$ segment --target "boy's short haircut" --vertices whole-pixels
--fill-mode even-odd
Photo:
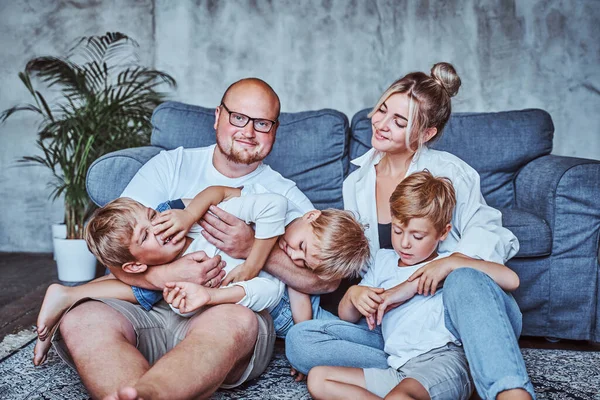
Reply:
[[[95,211],[85,227],[84,238],[90,250],[103,265],[110,268],[120,268],[124,264],[135,260],[129,249],[137,219],[136,213],[143,207],[140,203],[127,197],[114,200]]]
[[[314,234],[317,240],[315,244],[319,251],[317,257],[319,263],[314,270],[317,275],[325,279],[338,279],[358,276],[368,263],[370,256],[369,242],[364,232],[364,227],[356,220],[351,212],[337,209],[327,209],[321,211],[320,216],[311,222]]]
[[[437,231],[442,232],[445,227],[451,222],[454,208],[456,204],[456,195],[451,180],[445,177],[435,177],[427,170],[423,170],[412,174],[405,178],[395,189],[390,198],[390,209],[392,217],[398,220],[402,224],[406,224],[410,220],[414,218],[425,218],[431,221]]]

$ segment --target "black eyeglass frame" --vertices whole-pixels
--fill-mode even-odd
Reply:
[[[268,133],[272,131],[273,127],[277,124],[278,120],[272,120],[264,118],[253,118],[241,113],[229,110],[229,108],[222,102],[220,105],[228,112],[229,116],[229,123],[234,126],[242,128],[248,125],[249,122],[252,121],[254,129],[255,130],[262,133]],[[260,129],[256,127],[256,123],[258,121],[267,121],[272,124],[268,131],[264,131]],[[243,117],[248,120],[242,125],[237,124],[232,121],[232,117],[233,113]]]

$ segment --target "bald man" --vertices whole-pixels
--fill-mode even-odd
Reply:
[[[53,340],[56,350],[65,361],[76,368],[93,398],[123,399],[184,398],[208,397],[220,387],[232,388],[260,375],[269,363],[275,338],[272,320],[267,311],[255,313],[245,307],[233,304],[215,306],[188,319],[175,315],[163,301],[148,312],[138,305],[112,299],[90,299],[75,306],[65,315]],[[218,185],[237,187],[257,183],[295,203],[303,213],[314,208],[293,182],[284,178],[262,162],[272,149],[279,123],[280,102],[278,96],[266,82],[250,77],[234,83],[226,91],[219,106],[215,110],[216,144],[209,147],[163,151],[141,167],[121,196],[130,197],[149,207],[173,198],[192,198],[207,186]],[[203,252],[191,254],[169,265],[152,267],[144,274],[135,275],[116,272],[119,279],[133,286],[161,291],[166,282],[183,280],[204,284],[222,279],[224,274],[220,257],[208,258]],[[205,239],[235,258],[246,258],[254,239],[252,228],[216,207],[212,210],[216,216],[206,216],[202,223]],[[308,270],[297,268],[276,245],[265,269],[298,290],[314,293],[332,291],[340,282],[324,282]]]

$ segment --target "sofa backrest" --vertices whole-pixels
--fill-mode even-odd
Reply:
[[[491,113],[453,113],[440,138],[431,148],[447,151],[459,157],[477,170],[481,177],[481,190],[488,203],[494,207],[512,207],[514,203],[514,179],[520,168],[532,160],[551,152],[554,128],[550,115],[545,111],[537,109]],[[350,160],[363,154],[371,148],[371,123],[367,115],[371,109],[360,110],[352,119],[351,128]]]
[[[330,207],[342,208],[342,182],[348,172],[349,160],[348,149],[349,135],[348,118],[340,112],[329,109],[281,114],[277,137],[271,153],[264,161],[284,176],[296,182],[298,186],[309,198],[317,208],[322,209]],[[171,150],[180,146],[189,147],[199,147],[214,144],[216,140],[214,127],[215,109],[174,102],[165,102],[155,109],[152,119],[154,128],[151,140],[152,145]]]

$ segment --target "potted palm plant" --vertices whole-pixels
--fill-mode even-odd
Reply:
[[[175,88],[175,80],[166,73],[141,66],[136,51],[138,44],[126,35],[118,32],[97,36],[84,37],[77,41],[66,57],[37,57],[27,63],[24,71],[19,73],[19,77],[32,97],[33,103],[11,107],[0,114],[0,123],[20,112],[35,113],[41,120],[38,131],[37,146],[41,151],[38,155],[26,156],[18,161],[31,165],[41,165],[50,169],[53,175],[51,196],[53,200],[63,196],[65,209],[66,240],[54,239],[55,251],[60,280],[79,281],[93,279],[95,272],[95,258],[88,252],[89,256],[75,255],[81,249],[88,250],[82,238],[85,220],[94,207],[87,194],[85,183],[87,170],[94,160],[105,154],[122,148],[142,146],[149,143],[151,128],[151,115],[154,108],[164,100],[165,94],[158,90],[162,87]],[[74,276],[64,264],[68,255],[75,254]],[[83,258],[91,258],[92,265],[85,274],[81,265]],[[34,83],[43,85],[46,96],[36,88]],[[62,255],[63,246],[68,246],[66,253]]]

